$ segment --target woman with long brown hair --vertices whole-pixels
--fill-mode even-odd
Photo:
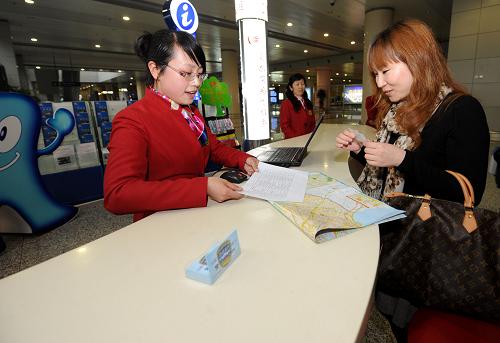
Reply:
[[[352,131],[346,130],[336,137],[336,147],[351,151],[351,156],[366,165],[357,182],[363,192],[379,199],[389,192],[402,191],[412,194],[429,194],[434,197],[454,201],[463,201],[462,192],[455,179],[444,170],[453,170],[466,176],[472,183],[478,204],[483,194],[486,180],[489,144],[489,132],[483,108],[477,100],[466,93],[465,89],[453,80],[441,50],[429,27],[419,20],[405,20],[397,23],[377,35],[369,50],[368,61],[373,81],[377,88],[374,98],[378,110],[376,124],[378,130],[375,141],[359,142]]]

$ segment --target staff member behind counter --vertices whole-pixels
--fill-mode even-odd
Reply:
[[[115,214],[123,214],[134,213],[134,222],[157,211],[207,206],[207,196],[219,202],[231,199],[240,199],[239,186],[217,177],[204,177],[204,171],[209,159],[216,163],[231,167],[236,167],[250,175],[257,170],[258,160],[243,152],[228,147],[220,143],[206,126],[197,108],[191,105],[195,95],[206,76],[206,62],[204,52],[192,36],[184,32],[161,30],[153,34],[147,33],[138,38],[135,47],[137,55],[147,64],[148,86],[144,98],[118,113],[113,122],[111,138],[108,148],[110,152],[104,180],[104,207]]]
[[[308,98],[307,93],[305,90],[306,85],[304,76],[298,73],[291,76],[288,83],[286,93],[287,99],[282,102],[280,109],[280,122],[281,129],[286,139],[302,135],[304,135],[313,131],[315,127],[315,119],[312,102]]]

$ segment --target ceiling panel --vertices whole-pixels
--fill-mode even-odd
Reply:
[[[35,5],[26,4],[23,0],[2,0],[2,10],[0,18],[8,21],[16,54],[21,55],[27,65],[68,66],[101,69],[143,70],[142,62],[134,55],[133,44],[136,38],[145,31],[153,32],[165,27],[161,13],[163,0],[83,0],[35,0]],[[362,53],[365,9],[387,6],[395,8],[395,19],[412,16],[425,20],[435,29],[439,36],[448,37],[451,0],[429,0],[412,2],[400,0],[268,0],[268,59],[271,70],[275,69],[283,79],[287,79],[289,74],[309,67],[314,81],[314,70],[331,56],[339,56],[344,60],[325,64],[332,72],[347,73],[355,79],[361,79],[362,71],[360,58],[353,58],[351,54]],[[191,0],[202,18],[197,34],[198,39],[204,50],[208,61],[207,72],[221,72],[222,65],[219,60],[222,48],[239,50],[238,33],[235,17],[233,0]],[[121,19],[125,14],[131,18],[127,23]],[[31,36],[39,39],[36,43],[30,41]],[[101,49],[95,49],[94,44],[101,44]],[[287,22],[293,22],[292,28],[287,26]]]

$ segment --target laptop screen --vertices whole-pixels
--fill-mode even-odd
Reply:
[[[305,149],[306,150],[313,137],[317,131],[320,125],[324,118],[324,113],[319,119],[317,124],[315,128],[308,139],[304,147]]]

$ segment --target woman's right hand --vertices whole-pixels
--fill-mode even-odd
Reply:
[[[337,135],[336,140],[336,144],[337,148],[343,149],[357,153],[361,150],[363,144],[355,139],[355,133],[347,129]]]
[[[244,196],[236,191],[242,191],[242,187],[238,185],[225,180],[218,177],[208,177],[207,189],[207,193],[210,198],[218,202],[223,202],[227,200],[234,199],[239,199]]]

